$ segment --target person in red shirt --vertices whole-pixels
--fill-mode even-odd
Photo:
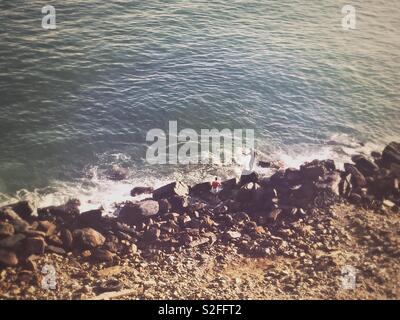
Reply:
[[[212,182],[211,187],[212,187],[211,189],[211,193],[215,195],[215,200],[218,200],[217,195],[220,190],[221,185],[220,182],[219,182],[217,177],[214,178],[216,179]]]

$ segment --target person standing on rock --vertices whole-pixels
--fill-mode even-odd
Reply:
[[[219,193],[221,188],[221,184],[218,180],[218,177],[215,177],[215,180],[212,182],[211,187],[211,192],[215,197],[215,201],[219,200],[218,199],[218,193]]]

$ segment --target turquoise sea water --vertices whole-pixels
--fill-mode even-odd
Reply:
[[[257,150],[263,157],[283,159],[289,166],[318,157],[343,158],[354,152],[368,152],[373,149],[379,149],[392,140],[400,140],[400,2],[396,0],[339,1],[335,0],[255,1],[55,1],[57,30],[45,30],[41,28],[42,8],[48,1],[0,1],[0,202],[10,201],[17,197],[33,197],[43,202],[51,202],[77,195],[85,199],[101,196],[105,201],[124,198],[133,184],[155,184],[181,177],[190,180],[204,179],[214,174],[228,173],[231,168],[176,166],[152,166],[145,163],[147,131],[153,128],[167,129],[169,120],[177,120],[179,129],[250,128],[255,130]],[[114,163],[128,167],[131,173],[128,180],[118,183],[110,183],[102,172]],[[341,7],[351,3],[356,9],[356,30],[343,31]]]

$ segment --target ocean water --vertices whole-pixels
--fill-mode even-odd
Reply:
[[[34,199],[40,205],[57,204],[72,196],[80,197],[85,207],[111,204],[129,198],[129,190],[136,185],[158,185],[179,178],[189,182],[208,179],[214,175],[227,176],[238,173],[236,166],[150,165],[145,160],[147,147],[146,134],[152,128],[168,129],[168,121],[178,121],[178,129],[254,129],[259,158],[280,159],[290,167],[315,158],[333,158],[339,162],[356,152],[368,153],[372,150],[381,150],[386,143],[400,138],[400,2],[396,0],[376,0],[350,1],[356,9],[356,29],[347,31],[342,28],[342,7],[350,2],[337,0],[223,1],[170,0],[166,1],[98,1],[88,0],[50,1],[56,9],[57,30],[43,30],[41,9],[48,1],[0,1],[0,204],[23,198]],[[113,182],[107,179],[104,173],[113,163],[129,168],[130,175],[125,181]]]

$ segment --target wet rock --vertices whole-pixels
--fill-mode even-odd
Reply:
[[[8,208],[2,209],[2,214],[5,219],[9,220],[9,221],[13,226],[15,230],[15,232],[22,232],[28,228],[29,228],[29,223],[20,217],[15,211],[10,208],[6,207]],[[0,215],[1,217],[1,213],[0,211]]]
[[[303,179],[305,179],[311,181],[316,181],[325,174],[324,166],[321,163],[317,162],[310,162],[312,163],[305,164],[300,166],[300,171]]]
[[[393,163],[392,165],[391,163],[390,170],[390,174],[395,177],[398,178],[400,178],[400,165],[398,164]]]
[[[359,187],[362,188],[367,186],[367,182],[365,177],[357,168],[357,167],[351,164],[345,162],[344,167],[346,173],[351,174],[351,182],[355,187]]]
[[[261,186],[256,183],[250,182],[241,187],[238,192],[235,200],[242,203],[251,202],[256,199],[255,198],[256,194],[260,187]]]
[[[84,229],[79,229],[74,231],[73,236],[74,240],[79,247],[91,249],[103,245],[105,241],[105,238],[102,234],[95,230],[91,228],[82,228]]]
[[[177,181],[164,186],[154,190],[153,194],[153,198],[154,200],[158,200],[164,198],[168,199],[174,196],[179,196],[186,197],[189,193],[189,187],[185,184],[183,182]]]
[[[1,249],[0,250],[0,266],[11,267],[17,266],[18,264],[18,259],[15,253]]]
[[[383,151],[382,156],[382,160],[389,166],[393,163],[400,164],[400,143],[392,142],[388,145],[387,145]]]
[[[43,221],[39,221],[38,230],[44,232],[46,236],[50,236],[54,233],[56,229],[56,225],[55,224],[45,220]]]
[[[55,234],[52,235],[47,238],[47,243],[52,245],[54,246],[61,247],[63,246],[63,242],[59,236]]]
[[[202,182],[204,183],[200,183],[190,188],[190,194],[194,196],[202,196],[203,194],[207,194],[210,192],[211,188],[211,183],[209,182]]]
[[[113,165],[107,172],[107,177],[111,180],[118,181],[126,179],[129,175],[129,169],[121,167],[117,165]]]
[[[25,255],[28,256],[33,254],[37,255],[41,255],[44,254],[45,249],[46,245],[45,240],[41,237],[30,237],[32,238],[27,238],[25,242]]]
[[[66,251],[62,248],[57,246],[49,245],[47,246],[46,246],[45,250],[47,251],[45,252],[54,253],[60,255],[65,255],[66,253]]]
[[[33,218],[32,213],[34,213],[35,209],[35,207],[32,202],[26,201],[20,201],[20,202],[10,205],[11,209],[15,211],[21,218],[27,221],[32,221]]]
[[[262,160],[258,161],[258,166],[260,166],[262,168],[270,168],[271,166],[271,162],[269,161],[265,161]]]
[[[170,198],[169,201],[171,204],[172,210],[176,211],[181,212],[189,206],[189,198],[186,196],[174,196]]]
[[[160,199],[159,201],[158,199],[159,208],[159,212],[160,214],[164,214],[170,211],[172,207],[170,203],[167,199]]]
[[[143,222],[146,218],[154,216],[159,213],[159,202],[152,200],[146,200],[136,203],[127,203],[121,210],[119,215],[119,219],[124,222],[130,225],[137,225]]]
[[[238,185],[238,180],[235,178],[230,179],[226,180],[221,183],[223,190],[230,190],[235,189]]]
[[[302,178],[302,174],[299,170],[292,168],[288,168],[285,172],[285,178],[289,183],[293,185],[296,184],[300,184]]]
[[[70,230],[66,229],[62,229],[60,233],[60,237],[62,241],[64,248],[69,249],[72,247],[73,241],[73,236]]]
[[[0,222],[0,239],[2,239],[13,235],[14,233],[14,228],[12,224],[5,222]]]
[[[78,199],[71,199],[63,205],[57,206],[52,206],[38,209],[39,219],[44,220],[51,220],[55,218],[59,218],[66,221],[71,221],[78,216],[80,212],[79,208],[81,204]]]
[[[102,220],[103,210],[101,209],[96,209],[88,211],[82,213],[78,216],[77,217],[76,221],[78,222],[79,227],[89,227],[97,229],[102,229],[106,228],[106,223]]]
[[[356,158],[352,158],[353,162],[355,163],[356,167],[364,176],[369,177],[367,176],[372,176],[378,172],[379,171],[379,167],[376,164],[362,156]]]
[[[239,186],[241,186],[245,185],[249,183],[258,183],[259,177],[257,173],[255,172],[251,172],[251,173],[247,175],[243,175],[240,177]]]
[[[22,242],[26,237],[24,234],[15,234],[1,240],[0,241],[0,248],[9,248],[16,249],[20,246]]]
[[[151,187],[134,187],[131,191],[130,193],[132,197],[144,194],[149,194],[153,193],[154,189]]]

